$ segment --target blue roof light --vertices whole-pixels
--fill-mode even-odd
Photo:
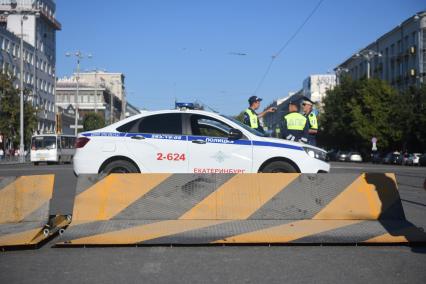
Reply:
[[[176,102],[175,104],[175,108],[177,109],[184,108],[189,109],[193,109],[195,108],[194,103],[188,103],[180,102]]]

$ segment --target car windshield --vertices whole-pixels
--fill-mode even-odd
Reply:
[[[55,149],[56,147],[56,137],[52,136],[38,136],[32,138],[32,148],[33,150],[46,149]]]
[[[267,137],[266,136],[265,134],[258,131],[248,126],[234,118],[230,116],[220,115],[223,117],[237,124],[241,127],[253,134],[257,136],[263,137]]]

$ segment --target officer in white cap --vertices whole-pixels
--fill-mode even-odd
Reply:
[[[308,125],[309,125],[308,136],[308,144],[315,146],[316,146],[316,136],[318,132],[318,123],[317,116],[312,111],[313,106],[313,102],[310,100],[306,98],[302,103],[304,115],[307,119]]]

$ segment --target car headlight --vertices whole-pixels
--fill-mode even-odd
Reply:
[[[308,147],[303,147],[305,151],[310,157],[318,159],[324,161],[326,161],[326,152],[321,150],[316,149]]]

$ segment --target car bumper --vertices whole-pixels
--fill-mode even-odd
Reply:
[[[99,166],[95,165],[98,164],[94,162],[93,159],[85,159],[78,155],[75,155],[73,159],[73,168],[75,175],[86,174],[97,174],[99,169]]]
[[[319,173],[328,173],[330,170],[330,164],[324,161],[317,159],[313,159],[307,163],[303,164],[304,165],[299,165],[300,172],[303,173],[310,173],[314,174]]]

